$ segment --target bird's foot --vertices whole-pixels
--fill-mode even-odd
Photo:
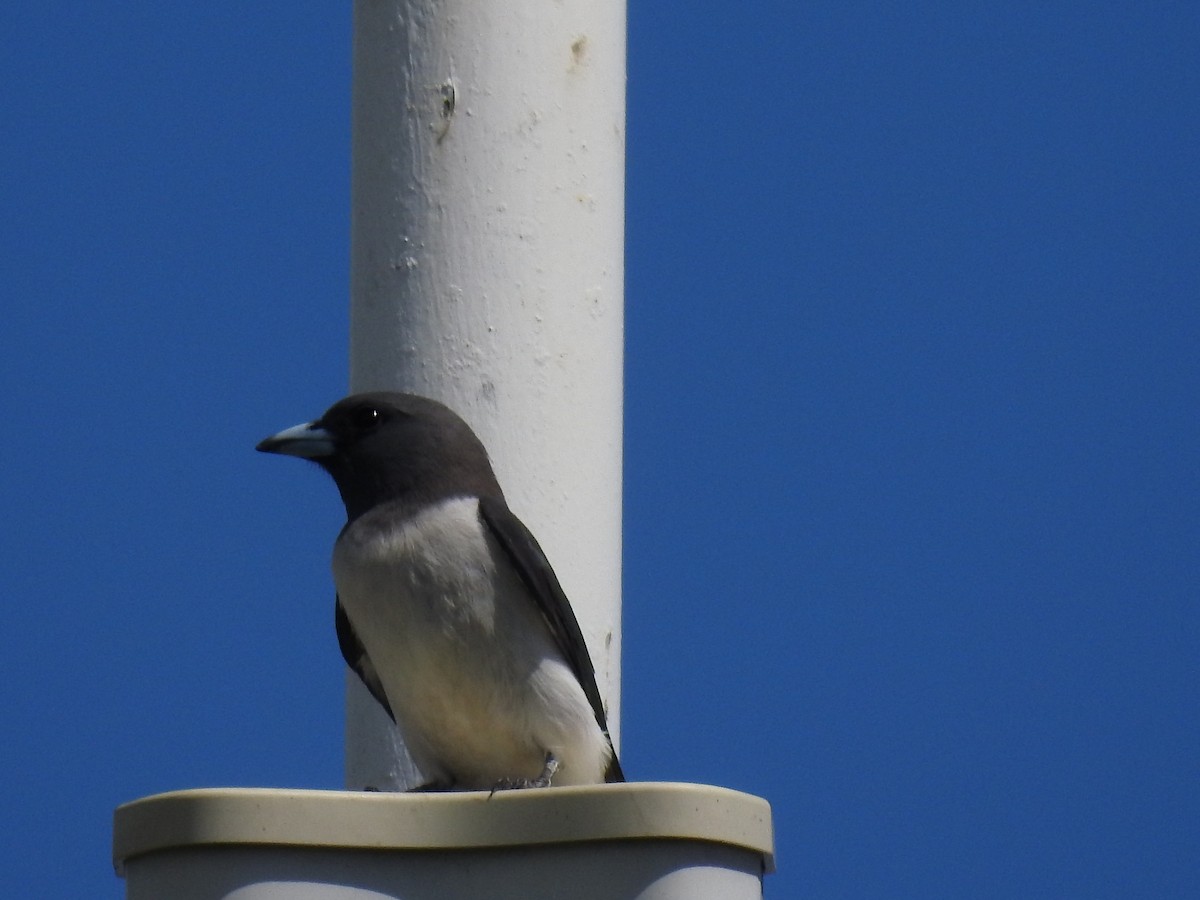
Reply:
[[[547,752],[542,772],[534,779],[521,778],[515,779],[501,779],[493,785],[490,796],[494,795],[497,791],[532,788],[543,788],[551,786],[552,780],[559,767],[559,763],[553,753]]]
[[[559,767],[559,763],[556,757],[551,752],[547,752],[545,758],[544,767],[540,775],[532,783],[531,787],[549,787],[553,777],[556,773]]]

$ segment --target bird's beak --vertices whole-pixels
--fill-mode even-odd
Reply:
[[[332,455],[336,449],[332,435],[315,423],[305,423],[287,429],[265,439],[256,445],[256,450],[263,452],[294,456],[311,459],[319,459]]]

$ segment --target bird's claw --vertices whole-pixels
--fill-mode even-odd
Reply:
[[[532,788],[543,788],[551,786],[552,780],[559,767],[559,762],[552,753],[547,752],[543,769],[537,778],[532,779],[524,778],[511,779],[507,778],[499,780],[493,786],[489,797],[494,795],[497,791]]]

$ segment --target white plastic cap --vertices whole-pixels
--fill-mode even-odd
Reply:
[[[113,862],[125,878],[128,900],[218,900],[358,900],[411,897],[632,898],[650,900],[761,897],[761,876],[774,868],[770,806],[762,798],[711,786],[665,783],[631,783],[538,790],[428,794],[411,794],[259,789],[205,789],[174,792],[138,799],[115,810]]]

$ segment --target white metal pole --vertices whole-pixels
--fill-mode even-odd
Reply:
[[[351,390],[400,389],[436,397],[463,415],[487,445],[510,505],[538,536],[581,620],[616,741],[619,718],[625,50],[625,0],[507,0],[502,4],[461,0],[357,0],[354,5],[351,285]],[[418,781],[385,716],[351,676],[347,718],[347,788],[403,788]]]

